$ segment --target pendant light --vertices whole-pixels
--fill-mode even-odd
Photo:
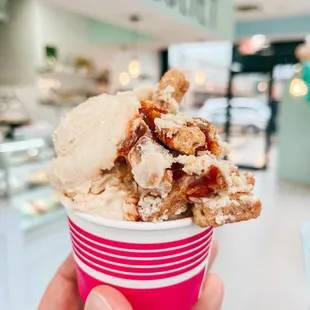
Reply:
[[[308,92],[308,88],[306,84],[302,79],[298,78],[294,78],[291,83],[290,86],[290,93],[295,97],[302,97],[306,96]]]
[[[140,17],[136,15],[133,15],[130,17],[130,21],[134,24],[133,28],[134,28],[133,32],[132,39],[133,50],[131,59],[128,67],[128,71],[131,78],[138,78],[140,74],[140,62],[138,58],[138,44],[139,26]]]

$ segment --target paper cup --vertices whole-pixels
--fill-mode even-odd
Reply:
[[[113,287],[120,291],[130,302],[134,310],[191,310],[199,296],[202,283],[212,241],[213,227],[201,228],[193,224],[191,218],[161,223],[140,223],[110,220],[79,213],[74,213],[68,210],[69,225],[74,255],[77,267],[78,283],[81,298],[85,301],[91,290],[99,285],[105,284]]]

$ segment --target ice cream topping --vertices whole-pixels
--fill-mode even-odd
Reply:
[[[251,173],[244,173],[237,169],[231,162],[221,159],[227,152],[227,146],[221,139],[215,127],[205,119],[188,117],[178,112],[179,105],[190,84],[179,70],[170,70],[164,75],[156,89],[142,88],[112,96],[105,94],[91,98],[74,109],[63,119],[53,136],[56,156],[49,169],[48,176],[52,185],[60,194],[65,205],[73,210],[119,220],[155,222],[182,218],[192,216],[195,223],[201,226],[219,226],[224,224],[246,220],[259,216],[261,209],[261,203],[251,192],[256,181]]]

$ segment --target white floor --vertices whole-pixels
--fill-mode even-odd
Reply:
[[[256,192],[263,201],[263,211],[261,217],[257,220],[227,226],[217,229],[216,234],[219,245],[219,254],[212,270],[223,278],[225,286],[225,298],[222,310],[297,310],[310,309],[309,296],[310,290],[307,289],[304,266],[304,261],[300,230],[301,224],[306,221],[310,221],[310,188],[295,185],[282,181],[278,182],[273,172],[257,172],[257,187]]]

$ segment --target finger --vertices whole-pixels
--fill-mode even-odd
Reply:
[[[209,261],[208,264],[207,271],[205,272],[209,272],[210,268],[211,268],[216,257],[218,253],[218,244],[217,240],[213,240],[211,248]]]
[[[77,285],[75,264],[72,256],[70,254],[66,260],[58,270],[56,274],[50,283],[43,297],[38,310],[74,310],[83,309],[82,302],[79,295]]]
[[[224,286],[222,281],[217,275],[209,274],[208,276],[207,274],[205,285],[202,292],[201,296],[197,304],[194,308],[193,310],[220,310],[223,299],[224,293]]]
[[[118,291],[111,287],[107,286],[100,286],[91,291],[88,297],[85,306],[84,310],[133,310],[131,306],[125,297]]]
[[[70,254],[62,265],[61,265],[56,274],[57,275],[69,281],[75,281],[77,280],[76,271],[76,267],[73,256],[74,255]]]

